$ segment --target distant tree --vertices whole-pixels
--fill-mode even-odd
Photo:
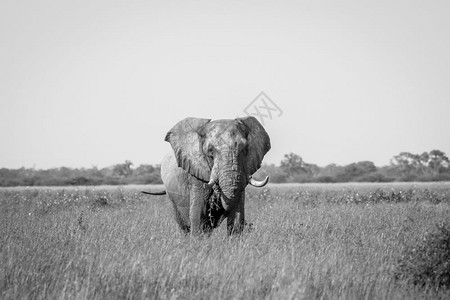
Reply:
[[[155,172],[156,170],[156,168],[154,166],[150,165],[141,165],[139,166],[133,170],[133,174],[137,176],[147,175]]]
[[[281,162],[280,165],[281,169],[285,171],[288,176],[293,176],[295,175],[309,173],[309,170],[305,167],[306,165],[302,158],[298,155],[294,153],[290,152],[292,153],[286,154],[285,153],[284,158]]]
[[[338,173],[342,172],[343,167],[338,165],[334,163],[331,163],[322,168],[320,175],[320,176],[331,177],[335,177]]]
[[[402,152],[391,160],[391,173],[401,181],[410,181],[415,180],[424,181],[439,180],[440,174],[447,173],[449,172],[449,160],[445,153],[439,150],[433,150],[428,153],[424,152],[420,155],[407,152]]]
[[[61,167],[55,170],[61,178],[62,177],[67,178],[72,177],[74,173],[76,170],[66,167]]]
[[[344,168],[333,163],[329,164],[324,167],[319,167],[319,174],[315,175],[314,181],[317,182],[331,183],[336,181],[336,175],[340,173],[341,169],[343,169]]]
[[[101,172],[98,168],[97,166],[93,166],[91,169],[87,169],[86,172],[87,173],[88,173],[90,177],[100,178],[102,177],[102,173]]]
[[[418,157],[417,162],[416,169],[419,174],[425,174],[429,173],[429,169],[428,165],[429,159],[429,155],[427,152],[423,152],[422,154],[416,156]]]
[[[444,152],[443,152],[439,150],[431,150],[429,154],[429,158],[428,165],[431,170],[432,170],[434,175],[435,175],[446,172],[448,170],[449,166],[449,159]]]
[[[407,152],[402,152],[392,158],[391,162],[392,170],[400,176],[406,180],[410,181],[411,180],[415,180],[418,175],[422,174],[427,172],[428,158],[428,154],[425,152],[420,155]]]
[[[377,169],[373,162],[369,161],[362,161],[360,162],[354,163],[344,166],[344,168],[336,175],[337,181],[345,182],[350,181],[358,181],[358,177],[366,176],[371,173],[372,173],[378,170]]]
[[[130,168],[133,164],[131,161],[127,160],[122,164],[118,164],[113,167],[113,173],[121,177],[126,177],[130,176],[133,172],[134,171]]]
[[[318,165],[309,163],[305,163],[303,167],[306,169],[308,174],[309,174],[313,177],[317,176],[321,173],[321,169]]]
[[[360,172],[362,174],[366,174],[377,171],[377,168],[373,162],[369,161],[359,161],[361,162],[357,162],[356,165],[359,173]]]
[[[264,179],[266,176],[270,176],[270,182],[275,183],[280,183],[287,182],[287,174],[280,167],[276,166],[273,164],[269,164],[263,163],[263,164],[260,169],[257,170],[253,176],[255,179],[260,180]]]
[[[132,179],[131,179],[133,183],[146,184],[154,183],[155,184],[162,183],[160,172],[160,166],[158,165],[154,166],[150,165],[140,165],[140,166],[133,170],[133,174]]]

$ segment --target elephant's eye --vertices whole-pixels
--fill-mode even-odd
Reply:
[[[214,153],[214,149],[213,146],[209,146],[207,151],[207,155],[212,158]]]
[[[243,155],[246,156],[247,156],[248,152],[248,147],[245,147],[242,151]]]

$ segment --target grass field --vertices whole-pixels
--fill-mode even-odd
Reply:
[[[247,220],[255,225],[253,230],[231,238],[227,237],[224,225],[209,237],[191,238],[181,233],[173,220],[171,208],[165,196],[149,196],[138,193],[141,189],[150,190],[149,186],[56,188],[0,188],[0,299],[114,299],[119,298],[142,299],[367,299],[450,299],[450,286],[438,283],[450,273],[450,232],[446,231],[450,222],[450,183],[409,184],[345,184],[271,185],[262,189],[248,188],[246,204]]]

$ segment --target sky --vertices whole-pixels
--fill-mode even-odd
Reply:
[[[135,164],[158,164],[171,147],[164,139],[167,131],[184,117],[230,119],[254,113],[255,106],[268,116],[261,119],[271,139],[272,147],[263,162],[278,164],[286,153],[295,152],[307,162],[324,166],[331,163],[343,165],[364,160],[373,161],[377,166],[388,165],[392,157],[403,151],[418,153],[438,149],[450,155],[450,1],[366,1],[356,0],[332,1],[95,1],[16,1],[2,0],[0,8],[0,168],[104,167],[130,160]],[[262,101],[273,109],[270,117]],[[262,91],[269,99],[256,98]]]

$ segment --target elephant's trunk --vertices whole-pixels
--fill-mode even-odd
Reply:
[[[222,166],[218,172],[218,184],[221,190],[222,194],[222,204],[226,211],[227,210],[232,209],[239,201],[242,192],[245,188],[247,182],[242,170],[237,162],[237,159],[234,159],[232,164],[226,164]]]

